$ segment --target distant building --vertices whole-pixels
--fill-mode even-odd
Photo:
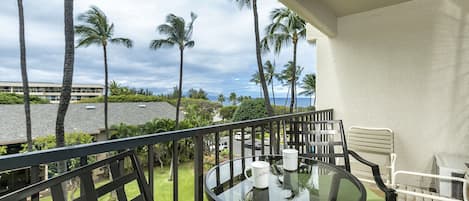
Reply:
[[[175,119],[176,108],[166,102],[148,102],[144,103],[109,103],[109,126],[124,123],[132,125],[141,125],[156,118],[162,118]],[[96,103],[92,104],[70,104],[65,121],[65,133],[78,132],[84,132],[94,135],[97,140],[104,140],[100,132],[104,127],[104,107],[103,103]],[[12,145],[26,142],[26,130],[24,108],[20,103],[16,105],[0,105],[0,141],[0,145]],[[31,107],[32,129],[32,135],[33,139],[40,136],[53,135],[55,132],[55,126],[58,104],[33,104]],[[182,120],[183,115],[179,116]]]
[[[31,95],[38,96],[42,98],[47,99],[52,103],[58,103],[60,99],[60,96],[62,85],[57,83],[35,82],[30,82],[29,85]],[[81,100],[81,99],[97,97],[103,95],[104,89],[104,85],[92,84],[73,84],[72,87],[71,101],[74,102]],[[23,94],[22,82],[6,82],[0,81],[0,93],[10,93]]]

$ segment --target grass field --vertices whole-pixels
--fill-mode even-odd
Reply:
[[[173,192],[173,187],[172,189],[173,181],[168,181],[169,173],[169,166],[161,169],[160,167],[155,168],[154,173],[155,189],[154,187],[155,197],[155,201],[168,201],[172,200]],[[179,200],[189,201],[194,199],[194,180],[193,163],[184,163],[179,165]],[[140,194],[136,181],[132,181],[134,182],[129,183],[124,187],[127,195],[128,200],[132,200],[135,197]],[[98,201],[109,201],[111,197],[108,193],[107,195],[101,197]],[[52,201],[51,197],[47,196],[40,199],[42,201]],[[105,181],[94,184],[98,187],[107,183],[106,181]],[[75,198],[77,198],[79,193],[79,189],[75,194]]]

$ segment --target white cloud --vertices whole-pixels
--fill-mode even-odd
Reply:
[[[196,47],[185,52],[184,88],[201,88],[214,93],[228,93],[234,90],[237,94],[257,96],[259,88],[249,83],[250,75],[257,70],[255,58],[252,11],[247,9],[240,10],[231,0],[176,0],[169,2],[162,0],[126,0],[100,1],[92,0],[75,0],[75,15],[85,12],[92,5],[96,5],[106,13],[108,17],[115,25],[115,37],[130,37],[134,42],[134,48],[128,49],[121,46],[110,46],[109,53],[110,79],[135,87],[150,88],[167,91],[177,84],[178,77],[179,53],[176,48],[153,51],[148,48],[150,40],[163,37],[154,31],[158,25],[165,22],[165,16],[170,12],[188,19],[192,10],[200,16],[196,20],[193,38],[196,42]],[[29,73],[32,81],[42,81],[61,82],[63,61],[63,1],[35,0],[33,1],[24,1]],[[20,80],[19,64],[17,6],[15,0],[0,1],[0,19],[2,42],[0,49],[0,80]],[[103,83],[103,68],[102,51],[100,47],[76,48],[74,81],[78,83]],[[315,57],[314,47],[301,43],[299,52],[298,63],[305,67],[305,73],[313,72]],[[258,3],[261,29],[269,23],[269,11],[282,5],[275,0],[265,0]],[[279,71],[291,56],[291,48],[287,48],[276,60]],[[288,91],[286,87],[276,86],[276,92],[281,93]],[[265,55],[265,59],[275,59],[274,55]],[[76,19],[75,24],[81,23]]]

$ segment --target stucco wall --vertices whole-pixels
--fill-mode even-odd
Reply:
[[[431,172],[433,163],[433,155],[440,152],[469,154],[469,0],[414,0],[409,2],[338,18],[338,35],[333,38],[328,38],[310,29],[309,36],[316,38],[318,59],[317,108],[334,108],[336,118],[344,120],[346,128],[352,125],[375,127],[387,127],[393,129],[396,135],[397,169]],[[420,181],[416,179],[407,179],[412,183],[416,182],[426,185],[426,181]]]

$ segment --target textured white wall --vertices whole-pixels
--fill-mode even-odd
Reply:
[[[338,18],[338,35],[330,39],[310,29],[310,37],[316,37],[318,62],[317,105],[319,109],[334,108],[336,118],[344,120],[346,128],[352,125],[375,127],[387,127],[393,129],[396,135],[397,169],[431,172],[433,164],[433,155],[440,152],[469,154],[469,0],[414,0],[409,2]],[[407,178],[409,182],[427,185],[427,181]]]

